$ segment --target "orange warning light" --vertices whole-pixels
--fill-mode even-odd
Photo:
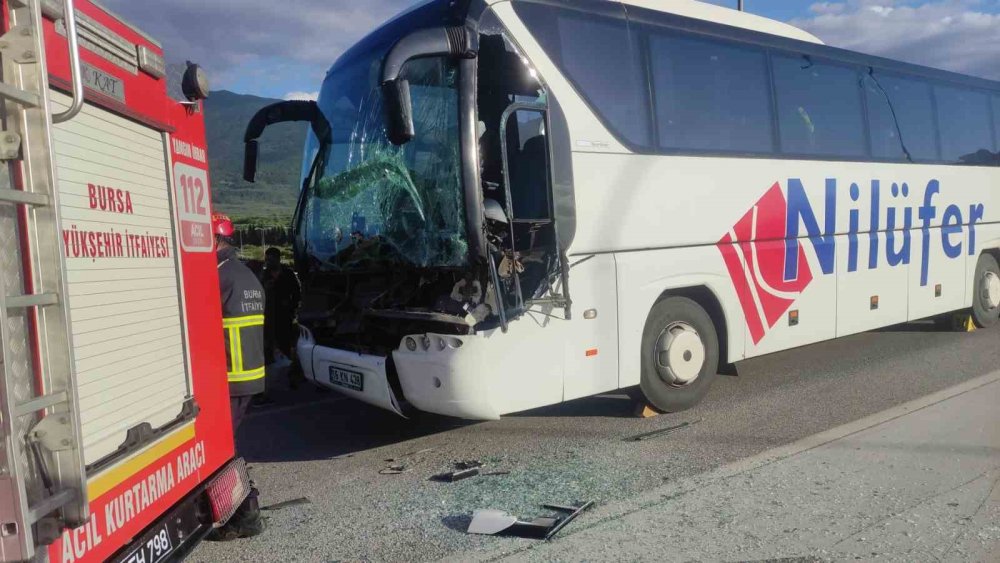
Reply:
[[[591,357],[596,356],[598,355],[598,351],[597,347],[592,349],[588,349],[585,353],[586,357]]]

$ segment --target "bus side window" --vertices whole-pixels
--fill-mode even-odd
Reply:
[[[991,129],[989,100],[986,93],[963,87],[936,85],[933,90],[937,106],[938,126],[941,137],[942,157],[946,162],[970,164],[983,164],[992,159],[993,142]]]
[[[759,153],[771,153],[775,151],[774,142],[770,88],[765,55],[762,49],[745,46],[735,46],[713,40],[689,38],[653,29],[649,39],[651,84],[655,93],[656,109],[655,116],[660,147],[666,149],[681,149]]]
[[[507,156],[511,175],[510,186],[514,219],[524,219],[537,220],[550,218],[548,186],[547,145],[545,130],[544,114],[533,110],[518,110],[510,118],[507,129]]]
[[[1000,94],[994,94],[992,97],[992,108],[994,128],[994,149],[996,153],[995,165],[1000,166]]]
[[[930,84],[922,80],[886,75],[876,71],[872,76],[866,76],[864,82],[867,101],[873,157],[901,160],[906,158],[904,147],[915,161],[930,161],[939,159],[936,130]]]
[[[855,157],[865,156],[867,152],[864,131],[864,119],[858,70],[850,67],[814,62],[808,56],[773,56],[775,90],[779,123],[781,151],[786,154]]]
[[[626,143],[639,147],[649,147],[652,143],[652,124],[648,94],[648,84],[635,34],[630,32],[623,6],[616,2],[600,2],[599,14],[566,7],[530,2],[515,2],[513,8],[544,49],[608,128]]]

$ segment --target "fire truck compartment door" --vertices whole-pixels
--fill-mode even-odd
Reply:
[[[113,453],[125,440],[129,430],[146,422],[155,430],[176,419],[190,394],[177,261],[164,135],[160,132],[86,103],[78,118],[54,126],[53,141],[56,162],[75,359],[78,375],[85,462],[89,465]],[[52,91],[54,111],[69,107],[70,97]]]

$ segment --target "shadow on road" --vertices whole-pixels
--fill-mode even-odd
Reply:
[[[890,333],[907,332],[927,332],[931,333],[942,332],[956,332],[951,315],[946,315],[925,319],[894,325],[873,330],[872,332]]]
[[[268,379],[268,404],[251,407],[238,432],[237,441],[237,453],[251,462],[274,462],[320,460],[334,458],[442,432],[475,423],[470,421],[418,413],[419,420],[402,418],[394,414],[316,387],[308,383],[301,383],[297,389],[290,389],[285,381]]]
[[[460,515],[452,515],[446,516],[441,519],[442,524],[447,528],[453,530],[465,533],[467,531],[472,519],[471,515],[467,514]]]
[[[323,460],[356,453],[472,425],[478,422],[416,412],[413,418],[405,419],[389,412],[305,383],[294,389],[290,389],[286,380],[268,377],[268,404],[251,407],[237,435],[238,453],[250,462],[273,462]],[[626,393],[615,393],[596,396],[508,415],[513,418],[534,417],[572,418],[577,417],[627,418],[633,417],[634,402]]]
[[[620,393],[606,394],[573,400],[563,403],[511,414],[504,416],[515,417],[591,417],[614,418],[630,418],[634,416],[635,402],[627,393]]]
[[[478,422],[420,413],[415,418],[405,419],[387,411],[349,399],[331,391],[320,389],[308,383],[301,383],[297,389],[290,389],[286,377],[272,377],[269,373],[267,386],[270,404],[251,408],[240,429],[238,439],[238,453],[251,462],[273,462],[323,460],[352,454],[473,425]],[[635,402],[625,390],[511,414],[504,417],[513,419],[536,418],[593,418],[623,419],[634,417]],[[952,332],[951,317],[916,321],[879,329],[880,333],[929,333]],[[740,370],[741,375],[753,374],[755,362],[764,361],[767,367],[774,363],[767,360],[749,360]],[[778,369],[783,372],[789,371],[788,361],[782,360]],[[850,342],[837,340],[826,346],[838,346]]]

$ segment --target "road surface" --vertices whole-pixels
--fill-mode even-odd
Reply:
[[[239,432],[239,450],[250,463],[265,506],[269,529],[257,538],[222,544],[204,543],[191,555],[191,561],[326,561],[343,560],[410,561],[471,558],[521,549],[528,540],[468,535],[464,533],[473,509],[496,508],[527,518],[545,513],[540,504],[593,500],[602,505],[626,503],[652,489],[704,473],[992,372],[1000,365],[1000,329],[965,334],[941,330],[929,323],[912,323],[750,360],[739,366],[739,376],[721,376],[702,405],[688,412],[642,420],[630,417],[634,405],[623,395],[611,394],[505,417],[499,421],[476,423],[429,416],[413,422],[310,387],[275,391],[276,403],[253,411]],[[450,469],[452,462],[473,459],[486,463],[484,471],[510,471],[503,475],[477,477],[455,483],[429,482],[430,475]],[[628,441],[630,436],[689,423],[679,430],[641,441]],[[402,467],[402,474],[385,474],[388,467]],[[587,513],[577,523],[587,526]]]

